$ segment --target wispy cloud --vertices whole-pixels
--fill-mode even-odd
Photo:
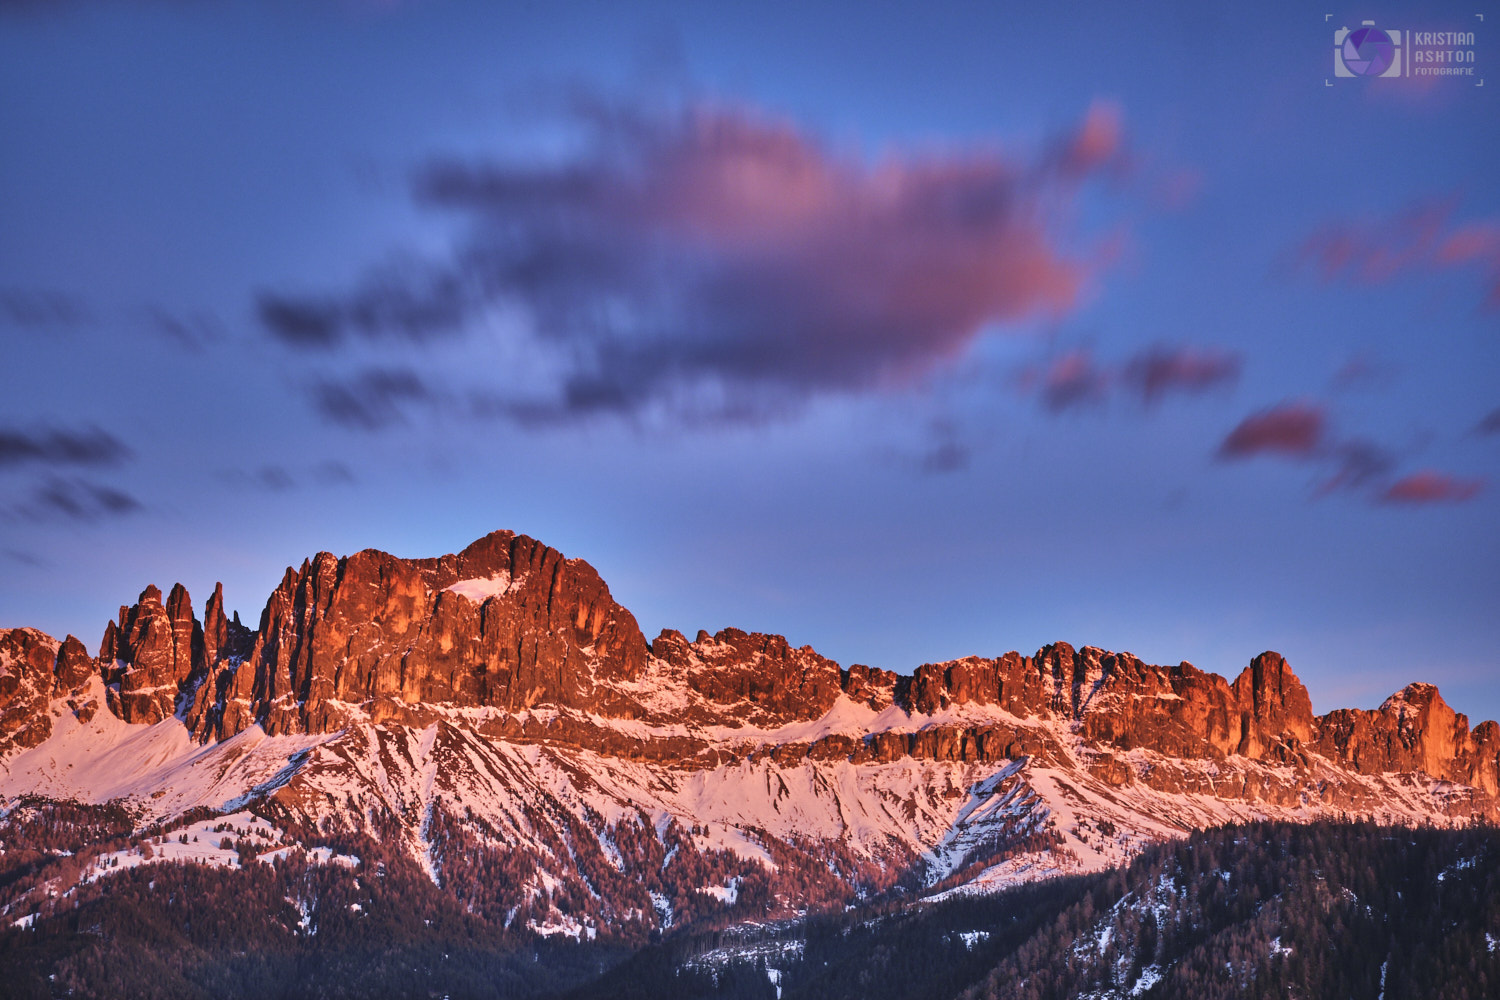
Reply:
[[[928,426],[928,439],[925,448],[918,457],[917,466],[924,474],[937,475],[959,472],[968,468],[973,459],[974,445],[962,434],[958,425],[953,420],[937,419]]]
[[[1096,364],[1092,351],[1084,349],[1076,349],[1059,356],[1047,365],[1040,381],[1041,400],[1046,409],[1054,413],[1101,403],[1105,397],[1111,381],[1110,375]]]
[[[355,482],[355,476],[345,463],[335,460],[329,460],[309,467],[293,470],[279,464],[270,464],[249,468],[225,469],[216,475],[225,485],[238,489],[253,489],[273,493],[287,492],[310,484],[321,487],[348,485]]]
[[[1390,217],[1338,220],[1327,223],[1309,236],[1298,249],[1298,258],[1327,281],[1348,280],[1366,284],[1379,284],[1414,274],[1464,270],[1478,275],[1483,289],[1482,307],[1487,311],[1500,310],[1500,217],[1456,221],[1456,201],[1449,200],[1420,203]]]
[[[1149,406],[1172,393],[1197,394],[1238,382],[1242,367],[1242,359],[1237,353],[1225,350],[1187,347],[1158,347],[1147,350],[1130,359],[1123,368],[1124,382],[1134,389]]]
[[[329,422],[354,429],[374,431],[405,422],[410,408],[419,405],[431,405],[440,398],[415,370],[408,368],[385,367],[367,369],[347,379],[328,378],[317,381],[312,390],[316,411]]]
[[[894,150],[875,162],[832,146],[799,125],[742,105],[698,105],[664,113],[583,101],[576,110],[587,150],[572,161],[545,165],[437,159],[417,171],[413,192],[419,204],[464,222],[467,235],[449,258],[380,268],[345,293],[261,294],[256,312],[274,339],[313,354],[364,340],[421,344],[463,333],[491,309],[520,309],[533,336],[529,349],[549,360],[551,379],[506,385],[498,372],[481,394],[489,411],[531,424],[666,411],[674,416],[748,418],[828,392],[866,392],[912,383],[966,353],[976,339],[1000,325],[1066,314],[1076,306],[1097,265],[1076,249],[1068,221],[1079,183],[1115,165],[1125,142],[1118,109],[1098,106],[1031,163],[990,148],[922,153]],[[375,404],[335,383],[319,384],[313,398],[324,415],[352,426],[387,427],[424,392],[420,379],[385,382]]]
[[[1349,357],[1334,373],[1330,381],[1331,388],[1336,391],[1344,391],[1360,388],[1370,388],[1379,387],[1389,383],[1397,373],[1397,366],[1365,351]]]
[[[1113,394],[1122,392],[1150,408],[1172,395],[1196,395],[1231,386],[1239,380],[1243,361],[1236,351],[1180,345],[1154,345],[1115,363],[1099,359],[1091,348],[1074,348],[1040,366],[1023,369],[1020,380],[1023,389],[1035,389],[1044,407],[1052,414],[1102,404]]]
[[[75,522],[90,522],[136,512],[142,509],[142,505],[133,495],[114,487],[83,479],[54,477],[42,483],[15,511],[23,518],[34,521],[61,520]]]
[[[1281,403],[1244,418],[1223,440],[1217,452],[1218,459],[1234,461],[1264,455],[1304,463],[1321,471],[1312,491],[1315,498],[1337,493],[1355,493],[1379,503],[1413,505],[1470,500],[1481,491],[1482,480],[1460,478],[1426,469],[1393,479],[1400,458],[1388,448],[1362,437],[1344,438],[1333,433],[1326,409],[1321,403],[1302,400]]]
[[[64,466],[102,466],[115,464],[130,456],[130,450],[114,436],[96,426],[79,429],[44,428],[28,430],[0,427],[0,469],[25,465]]]
[[[146,325],[154,334],[175,345],[193,351],[201,351],[223,340],[226,334],[222,323],[215,317],[206,313],[179,313],[154,305],[145,311]]]
[[[1381,500],[1387,504],[1420,505],[1463,502],[1474,498],[1482,491],[1483,480],[1459,478],[1439,471],[1425,469],[1398,479],[1381,493]]]
[[[91,313],[77,296],[51,289],[29,289],[9,288],[0,290],[0,324],[39,333],[54,332],[69,330],[88,322]]]
[[[1376,485],[1391,473],[1397,465],[1397,458],[1391,451],[1371,441],[1356,439],[1337,443],[1327,449],[1326,458],[1332,470],[1316,487],[1315,495],[1322,496],[1337,492],[1364,490]]]
[[[1321,453],[1325,442],[1326,412],[1322,406],[1307,402],[1294,401],[1282,403],[1246,417],[1228,434],[1217,452],[1221,459],[1232,460],[1267,454],[1303,459],[1315,457]]]

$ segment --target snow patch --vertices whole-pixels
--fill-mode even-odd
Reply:
[[[1163,972],[1159,966],[1153,964],[1143,969],[1140,976],[1129,992],[1133,996],[1138,996],[1152,989],[1163,977]]]
[[[731,880],[730,884],[722,886],[712,886],[700,887],[695,891],[707,895],[712,896],[727,905],[732,905],[736,902],[738,893],[738,880]]]
[[[459,581],[444,589],[463,597],[477,604],[481,604],[489,598],[503,596],[520,588],[524,584],[526,577],[525,573],[513,580],[508,570],[502,570],[497,574],[481,578],[473,578]]]

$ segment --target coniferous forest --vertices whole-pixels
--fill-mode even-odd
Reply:
[[[357,868],[312,864],[298,854],[236,870],[187,864],[157,864],[121,871],[79,886],[74,903],[0,932],[0,977],[8,997],[328,998],[379,996],[511,997],[544,1000],[661,997],[905,1000],[1063,1000],[1076,997],[1217,998],[1323,997],[1473,1000],[1500,995],[1500,833],[1491,828],[1411,829],[1325,822],[1224,827],[1150,849],[1126,868],[1098,875],[1045,880],[999,893],[917,902],[898,889],[863,904],[772,924],[689,928],[652,942],[546,940],[512,930],[437,886],[410,861],[370,840],[339,845],[362,858]],[[31,853],[15,835],[0,878],[10,885],[37,876],[37,850],[58,836],[33,823]],[[112,816],[92,816],[92,834],[109,834]]]

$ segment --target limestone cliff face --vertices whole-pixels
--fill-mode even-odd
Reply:
[[[1320,718],[1314,750],[1363,773],[1422,771],[1436,778],[1472,785],[1493,796],[1500,793],[1500,773],[1496,773],[1500,752],[1500,726],[1489,720],[1470,730],[1467,717],[1450,709],[1432,684],[1414,683],[1388,698],[1377,710],[1340,709]]]
[[[9,629],[0,632],[0,751],[38,745],[52,733],[48,706],[55,682],[54,670],[59,646],[56,640],[32,629]]]
[[[52,699],[66,696],[87,684],[96,671],[96,664],[78,639],[70,634],[62,643],[34,629],[0,629],[0,755],[10,750],[35,746],[47,739],[53,730],[50,709]],[[69,706],[87,719],[98,706],[85,706],[70,698]]]
[[[334,731],[347,724],[352,706],[362,706],[378,721],[412,705],[490,707],[514,713],[540,704],[584,708],[611,701],[610,682],[634,680],[644,669],[648,648],[632,615],[615,603],[593,568],[524,536],[497,531],[458,553],[436,559],[406,560],[371,549],[341,559],[324,552],[287,573],[265,607],[252,647],[242,659],[227,661],[201,690],[189,716],[199,735],[228,736],[258,721],[270,733]]]
[[[127,722],[153,723],[173,715],[178,701],[205,670],[203,629],[194,616],[189,595],[181,584],[175,585],[165,603],[157,586],[147,586],[134,606],[120,608],[118,620],[107,625],[99,653],[104,680],[109,689],[111,708]]]
[[[781,636],[746,632],[730,628],[711,636],[704,630],[690,643],[681,632],[663,631],[651,645],[652,655],[670,670],[680,671],[689,688],[740,723],[773,726],[819,718],[830,709],[843,689],[845,681],[839,665],[807,647],[794,648]]]
[[[1055,718],[1080,722],[1085,738],[1126,750],[1141,747],[1178,757],[1203,758],[1235,753],[1258,759],[1282,755],[1312,739],[1314,721],[1307,692],[1278,653],[1261,653],[1231,684],[1186,662],[1168,667],[1147,664],[1130,654],[1056,642],[1028,657],[1012,652],[992,660],[973,658],[920,666],[911,681],[909,703],[912,710],[929,715],[951,705],[994,704],[1020,718]]]
[[[847,668],[783,637],[728,629],[690,639],[665,630],[648,646],[631,612],[616,603],[595,569],[525,536],[496,531],[454,555],[409,560],[371,549],[341,558],[324,552],[285,572],[252,631],[226,615],[222,588],[214,589],[198,622],[186,589],[149,587],[106,628],[97,661],[72,637],[61,644],[29,629],[0,632],[0,749],[35,745],[49,734],[48,701],[102,677],[110,709],[127,722],[152,723],[177,715],[204,741],[225,738],[258,723],[270,733],[331,733],[363,719],[425,725],[439,716],[492,738],[566,742],[610,754],[711,766],[725,755],[682,726],[763,732],[819,719],[845,699],[872,713],[897,708],[909,722],[858,735],[845,731],[770,748],[779,759],[894,760],[906,756],[958,761],[1065,760],[1060,731],[1083,738],[1089,771],[1112,786],[1137,780],[1124,755],[1139,749],[1177,760],[1251,760],[1309,773],[1318,757],[1360,774],[1420,773],[1500,796],[1500,727],[1491,721],[1473,728],[1428,684],[1412,684],[1374,711],[1340,710],[1315,718],[1307,691],[1283,657],[1269,650],[1254,658],[1232,682],[1188,664],[1151,665],[1128,653],[1054,643],[1028,656],[1016,652],[920,665],[909,677],[857,664]],[[624,719],[673,730],[660,738],[599,722]],[[1153,780],[1170,783],[1172,768],[1157,767]],[[1301,795],[1295,783],[1263,794]]]

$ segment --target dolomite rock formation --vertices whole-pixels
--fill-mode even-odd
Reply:
[[[186,589],[149,587],[107,627],[96,658],[73,636],[60,643],[32,629],[0,629],[0,810],[36,799],[123,803],[142,827],[249,808],[283,829],[287,844],[331,831],[364,832],[423,866],[441,888],[464,869],[443,839],[455,831],[514,875],[504,911],[538,931],[666,928],[645,882],[623,876],[612,861],[628,846],[651,879],[670,869],[691,872],[687,899],[734,885],[766,906],[734,919],[789,918],[804,906],[839,906],[899,884],[936,892],[992,888],[1053,874],[1124,864],[1142,844],[1225,822],[1352,816],[1386,824],[1500,820],[1500,725],[1471,726],[1429,684],[1413,683],[1373,710],[1345,709],[1314,717],[1307,691],[1282,655],[1264,651],[1229,680],[1190,664],[1151,665],[1128,653],[1057,642],[1035,651],[921,664],[910,675],[832,660],[780,636],[724,628],[714,634],[664,631],[649,644],[591,566],[526,537],[498,531],[452,556],[408,560],[371,549],[341,558],[324,552],[285,572],[252,630],[230,615],[217,586],[196,617]]]
[[[1307,771],[1316,755],[1359,774],[1420,773],[1500,796],[1500,726],[1490,721],[1473,728],[1429,684],[1412,684],[1374,711],[1343,709],[1315,718],[1307,691],[1283,657],[1269,650],[1254,658],[1232,682],[1184,662],[1170,667],[1148,664],[1128,653],[1053,643],[1026,657],[1017,652],[921,665],[908,677],[858,664],[847,668],[779,636],[724,629],[713,635],[664,631],[648,646],[632,614],[615,602],[594,568],[525,536],[495,531],[455,555],[407,560],[371,549],[340,558],[324,552],[285,573],[252,631],[226,616],[222,587],[216,587],[199,622],[180,583],[165,598],[151,585],[107,627],[95,662],[72,637],[61,644],[29,629],[0,631],[0,746],[33,746],[50,732],[47,701],[98,675],[105,683],[109,709],[128,723],[152,723],[178,714],[201,741],[221,740],[258,724],[269,734],[332,734],[358,721],[427,725],[440,717],[493,738],[575,745],[626,758],[711,768],[734,756],[700,735],[640,736],[606,723],[631,719],[656,727],[708,726],[730,735],[817,721],[843,700],[875,714],[893,707],[927,723],[785,741],[764,748],[779,761],[889,762],[903,758],[961,762],[1065,758],[1052,723],[1062,723],[1086,742],[1089,773],[1114,788],[1149,779],[1168,791],[1193,784],[1166,766],[1139,776],[1123,756],[1140,749],[1177,760],[1258,760]],[[974,708],[987,710],[983,721],[962,721]]]
[[[159,588],[149,585],[131,607],[121,606],[118,620],[107,625],[99,652],[105,681],[110,690],[111,708],[126,722],[154,723],[174,714],[178,699],[204,671],[203,629],[194,617],[189,594],[181,584],[174,585],[164,605]]]
[[[70,634],[62,643],[34,629],[19,628],[0,630],[0,755],[9,750],[37,746],[53,732],[49,708],[51,699],[66,696],[88,682],[97,670],[96,664],[78,639]],[[84,709],[90,715],[94,708]]]
[[[376,720],[400,714],[403,707],[430,704],[494,708],[513,713],[538,705],[608,708],[621,702],[608,684],[638,678],[646,663],[647,647],[633,616],[614,602],[594,569],[524,536],[497,531],[458,553],[435,559],[405,560],[371,549],[341,559],[324,552],[287,573],[267,604],[247,655],[225,661],[199,691],[188,717],[199,736],[226,737],[258,722],[270,733],[335,731],[347,724],[349,705],[365,705]]]

